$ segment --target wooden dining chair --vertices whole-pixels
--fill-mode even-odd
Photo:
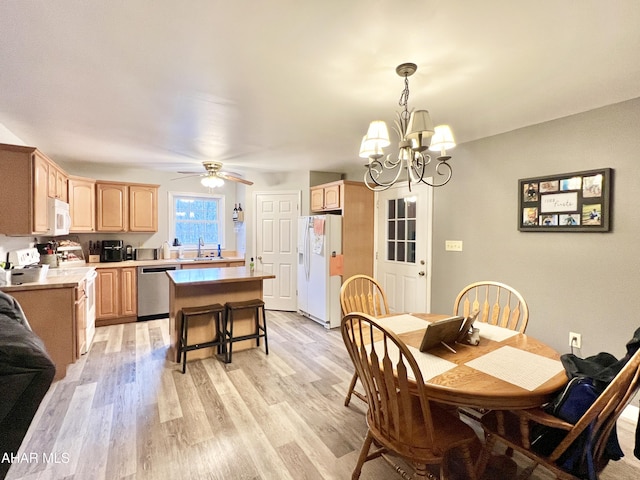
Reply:
[[[526,302],[520,293],[513,288],[505,284],[493,281],[480,281],[468,285],[461,290],[454,302],[453,314],[467,317],[475,310],[479,311],[476,321],[484,322],[524,333],[528,324],[529,310]]]
[[[466,478],[474,480],[476,476],[471,453],[472,444],[479,441],[474,430],[456,416],[429,401],[421,372],[412,353],[399,337],[379,325],[373,317],[361,312],[345,315],[341,323],[342,336],[351,359],[365,389],[368,406],[366,417],[368,428],[360,454],[352,475],[352,480],[359,479],[363,463],[381,456],[392,465],[403,478],[410,478],[386,453],[393,453],[412,463],[415,469],[415,478],[427,478],[431,477],[426,465],[439,465],[441,478],[446,478],[448,459],[452,458],[454,451],[458,452],[466,470]],[[375,450],[370,453],[371,445],[376,442]]]
[[[640,350],[638,350],[584,414],[574,423],[570,423],[545,412],[542,408],[504,412],[491,412],[482,418],[482,424],[485,434],[486,442],[478,464],[478,471],[481,475],[492,453],[497,440],[509,447],[518,451],[532,460],[533,464],[526,469],[519,478],[527,478],[540,465],[552,472],[557,478],[563,480],[583,478],[568,472],[561,466],[571,452],[574,442],[585,442],[578,445],[578,451],[584,455],[591,454],[593,461],[595,479],[608,463],[608,457],[605,453],[606,446],[618,418],[622,412],[638,392],[640,385]],[[531,441],[532,433],[541,426],[555,428],[564,438],[548,453],[541,452]]]
[[[343,316],[355,312],[362,312],[376,317],[390,313],[389,310],[387,299],[383,289],[375,279],[367,275],[359,274],[351,277],[346,280],[341,287],[340,296],[341,307]],[[354,372],[345,400],[344,405],[348,406],[353,395],[365,402],[366,402],[366,397],[355,389],[358,378],[358,372]]]

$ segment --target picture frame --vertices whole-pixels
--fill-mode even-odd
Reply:
[[[611,196],[613,171],[610,167],[599,169],[528,178],[518,179],[518,230],[525,232],[609,232],[611,227]]]

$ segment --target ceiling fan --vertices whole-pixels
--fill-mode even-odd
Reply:
[[[237,182],[247,185],[253,185],[253,182],[239,177],[229,172],[221,171],[223,163],[215,161],[204,161],[202,163],[205,169],[205,172],[200,174],[193,174],[193,172],[180,171],[177,173],[186,174],[191,174],[187,176],[198,176],[202,177],[201,182],[205,187],[213,188],[221,186],[224,182],[226,180]],[[187,177],[179,177],[182,178],[189,178]]]

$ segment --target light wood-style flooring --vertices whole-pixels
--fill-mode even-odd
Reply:
[[[13,465],[7,478],[11,480],[190,479],[258,480],[349,479],[366,431],[364,418],[365,404],[354,397],[349,408],[343,406],[343,399],[353,370],[338,330],[328,331],[309,320],[292,313],[268,312],[270,354],[266,357],[263,348],[234,353],[232,365],[226,365],[214,359],[189,362],[184,376],[179,365],[165,359],[169,343],[168,319],[98,328],[91,351],[69,369],[67,378],[53,384],[42,404],[21,449],[23,461]],[[619,434],[627,457],[610,465],[602,476],[603,480],[640,479],[640,462],[633,457],[633,425],[620,421]],[[400,479],[382,458],[365,464],[361,479]],[[551,478],[539,469],[532,478]]]

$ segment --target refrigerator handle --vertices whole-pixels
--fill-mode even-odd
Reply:
[[[304,247],[304,253],[303,253],[305,273],[307,279],[309,279],[310,273],[310,234],[309,227],[305,228]]]

